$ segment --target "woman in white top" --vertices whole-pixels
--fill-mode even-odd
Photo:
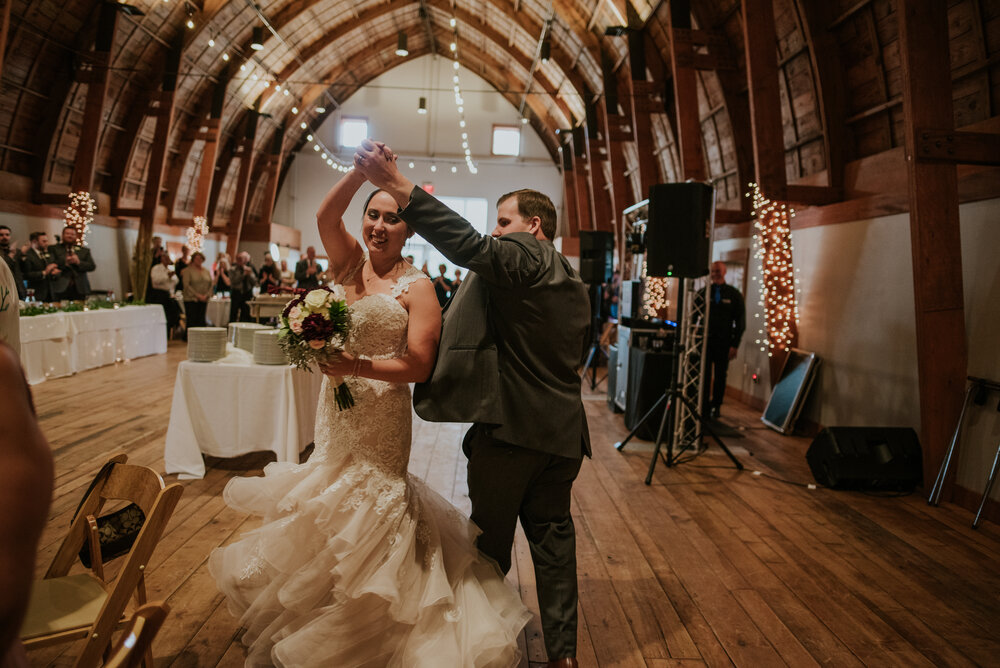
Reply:
[[[163,306],[166,319],[168,336],[173,329],[179,324],[180,316],[180,306],[172,296],[176,286],[178,279],[173,270],[169,253],[165,251],[160,254],[160,262],[151,269],[150,275],[151,289],[146,300],[149,304],[159,304]]]

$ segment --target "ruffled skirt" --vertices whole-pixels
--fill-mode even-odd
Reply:
[[[247,666],[316,666],[345,668],[351,666],[449,667],[512,666],[518,663],[517,635],[531,616],[494,564],[482,558],[473,544],[479,530],[455,508],[414,476],[396,477],[349,456],[336,461],[311,461],[304,464],[272,463],[265,468],[265,477],[232,479],[225,489],[225,499],[233,508],[265,518],[263,524],[234,543],[213,551],[209,561],[210,571],[246,630],[242,640],[248,647]]]

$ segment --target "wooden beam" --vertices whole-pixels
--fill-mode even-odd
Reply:
[[[915,159],[922,161],[941,161],[951,163],[992,165],[1000,165],[1000,134],[991,133],[960,132],[947,129],[916,128]]]
[[[259,113],[255,110],[248,115],[246,130],[242,143],[242,152],[240,158],[240,165],[235,192],[234,199],[227,230],[227,243],[226,252],[234,262],[245,217],[250,177],[254,154],[254,146],[259,118]]]
[[[779,91],[779,75],[776,50],[777,41],[772,0],[744,0],[742,5],[744,38],[750,103],[750,112],[756,168],[756,181],[765,195],[773,200],[787,202],[789,198],[785,168],[785,155]],[[842,189],[816,186],[808,190],[795,190],[796,202],[804,204],[823,204],[835,201],[842,197]]]
[[[962,264],[956,167],[952,164],[920,160],[921,128],[951,129],[954,123],[949,49],[947,8],[938,0],[899,0],[897,8],[902,66],[905,147],[910,207],[910,224],[913,270],[924,483],[929,484],[936,474],[961,410],[966,381],[968,357],[965,328]]]
[[[6,48],[10,22],[10,17],[11,7],[13,0],[0,0],[0,6],[3,6],[0,10],[0,71],[2,71],[4,55],[6,52]]]
[[[99,138],[104,122],[104,108],[115,36],[119,13],[114,3],[106,2],[100,4],[95,50],[84,57],[84,64],[90,68],[79,73],[85,76],[87,91],[84,113],[71,181],[71,190],[89,192],[93,189],[93,181]]]
[[[564,204],[566,215],[566,237],[579,237],[579,215],[577,205],[577,198],[575,176],[572,168],[573,162],[571,147],[564,143],[560,148],[562,160],[562,167],[564,191]]]
[[[596,226],[593,215],[594,207],[594,197],[589,170],[589,164],[586,158],[586,131],[585,126],[578,126],[573,129],[572,136],[574,167],[575,173],[580,226],[580,230],[595,230]]]
[[[267,189],[261,207],[260,223],[264,225],[270,225],[273,217],[273,211],[276,199],[281,170],[282,150],[286,128],[282,126],[272,139],[272,148],[270,153],[266,158],[265,170],[268,176]]]
[[[704,181],[708,178],[702,147],[702,135],[699,114],[695,66],[680,55],[692,52],[694,47],[692,40],[690,4],[689,0],[674,0],[670,5],[668,13],[668,30],[672,56],[671,61],[678,133],[677,140],[682,171],[682,180],[689,179]]]
[[[588,121],[584,135],[586,154],[586,161],[589,168],[590,184],[592,196],[593,213],[596,229],[603,231],[611,231],[615,229],[612,197],[605,173],[603,163],[608,160],[608,151],[600,131],[600,119],[603,114],[603,110],[599,100],[595,100],[588,96],[589,101],[587,105]]]
[[[166,150],[171,128],[174,106],[175,90],[171,89],[158,93],[158,106],[155,110],[156,115],[153,142],[151,146],[140,219],[140,226],[139,239],[151,239],[153,225],[159,203]]]

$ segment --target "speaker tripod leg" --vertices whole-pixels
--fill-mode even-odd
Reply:
[[[621,452],[627,444],[637,433],[658,408],[667,398],[667,396],[665,392],[642,417],[636,425],[622,441],[615,443],[615,448]]]
[[[1000,471],[1000,444],[997,451],[987,483],[983,493],[982,499],[972,525],[973,528],[978,528],[985,506],[990,496],[991,491]]]
[[[581,372],[581,381],[586,378],[587,370],[590,368],[595,356],[597,349],[596,345],[592,344],[589,350],[585,363]]]
[[[942,463],[928,499],[928,504],[936,506],[939,504],[940,498],[943,488],[951,463],[953,455],[958,444],[965,413],[972,396],[973,391],[976,387],[976,383],[974,382],[968,386],[962,409],[948,449]]]
[[[668,394],[666,391],[660,400],[667,399],[667,400],[667,404],[663,413],[657,435],[653,454],[651,458],[645,482],[648,487],[651,483],[657,460],[660,454],[661,446],[670,415],[671,416],[673,404],[673,395],[668,399]],[[669,468],[673,463],[673,432],[669,430],[667,442],[667,459],[666,463]]]
[[[680,395],[679,398],[699,422],[704,430],[706,430],[717,444],[734,464],[738,470],[743,470],[744,466],[742,464],[718,436],[705,419],[688,398]]]

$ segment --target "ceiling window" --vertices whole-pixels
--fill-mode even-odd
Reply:
[[[346,148],[356,148],[365,139],[369,136],[367,118],[361,117],[345,117],[341,118],[340,129],[340,146]]]
[[[500,156],[518,156],[520,152],[520,136],[521,130],[518,126],[493,125],[492,150],[492,154]]]

